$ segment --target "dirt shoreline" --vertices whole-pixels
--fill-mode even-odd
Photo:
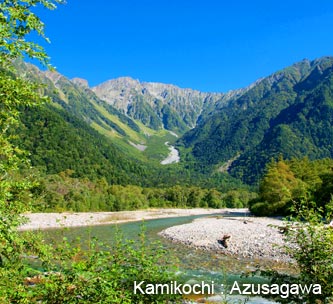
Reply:
[[[28,219],[28,222],[20,227],[19,230],[33,230],[53,228],[77,227],[115,224],[129,222],[172,217],[176,217],[198,215],[204,215],[215,214],[228,215],[232,214],[245,215],[249,213],[247,209],[203,209],[199,208],[189,209],[180,209],[170,208],[168,209],[152,209],[132,211],[108,212],[74,212],[52,213],[27,213],[22,215]]]

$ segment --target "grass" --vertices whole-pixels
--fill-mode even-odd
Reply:
[[[127,125],[120,121],[120,119],[115,115],[111,114],[103,107],[98,105],[94,102],[92,102],[95,108],[102,114],[111,121],[118,125],[121,129],[125,131],[126,135],[133,141],[140,143],[143,141],[145,141],[145,137],[144,135],[137,132],[132,129]]]
[[[103,122],[100,124],[94,122],[90,125],[98,131],[98,132],[111,139],[114,144],[120,148],[123,152],[128,154],[137,159],[144,161],[153,161],[158,164],[169,155],[169,151],[168,146],[164,145],[166,141],[172,144],[176,141],[176,137],[172,135],[166,130],[154,130],[135,120],[141,131],[140,133],[135,131],[121,121],[117,116],[110,113],[102,106],[94,102],[92,102],[95,108],[104,116],[120,127],[126,133],[126,137],[121,136],[117,132],[112,130]],[[144,151],[140,151],[127,142],[130,141],[136,144],[142,144],[148,146]]]

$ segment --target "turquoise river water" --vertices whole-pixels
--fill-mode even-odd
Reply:
[[[219,286],[222,284],[231,286],[236,280],[239,285],[246,283],[258,284],[267,282],[262,277],[244,277],[243,274],[252,270],[258,265],[267,266],[269,267],[274,266],[259,260],[252,260],[230,257],[223,255],[218,252],[209,252],[195,249],[182,245],[173,243],[158,235],[159,232],[168,227],[187,223],[201,216],[189,216],[185,217],[167,218],[162,219],[150,220],[144,222],[132,222],[115,225],[107,225],[87,227],[73,228],[62,230],[47,230],[47,239],[49,238],[56,242],[57,238],[65,236],[69,239],[79,237],[84,240],[93,237],[106,243],[112,244],[113,239],[116,229],[120,229],[125,239],[137,240],[143,224],[148,242],[159,241],[171,256],[176,261],[179,268],[179,275],[184,279],[193,282],[205,282],[210,283],[214,281],[216,286],[215,293],[220,294]],[[228,299],[228,303],[245,303],[245,296],[231,295],[225,292]],[[258,297],[252,297],[246,299],[246,303],[259,303],[266,304],[275,302]],[[214,299],[218,299],[222,296],[217,295]]]

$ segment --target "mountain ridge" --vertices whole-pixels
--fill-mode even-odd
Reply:
[[[262,173],[267,163],[280,154],[288,158],[308,155],[312,158],[333,157],[332,141],[333,135],[333,124],[330,118],[324,113],[315,113],[316,102],[319,108],[331,114],[333,84],[333,57],[323,57],[312,61],[304,60],[260,80],[249,90],[239,98],[230,102],[227,107],[214,113],[211,117],[196,128],[187,132],[178,142],[179,148],[185,147],[190,155],[199,163],[211,167],[220,166],[234,158],[234,162],[229,166],[229,173],[238,178],[251,183],[255,182]],[[320,133],[313,121],[325,125],[325,129]],[[303,123],[297,123],[297,121],[304,116]],[[286,121],[288,116],[293,115],[292,120]],[[293,138],[293,143],[287,144]],[[302,114],[306,110],[309,114]],[[319,140],[319,135],[323,140]]]
[[[141,82],[130,77],[119,77],[121,78],[112,79],[92,88],[98,97],[125,113],[133,118],[139,118],[142,123],[147,124],[137,113],[133,108],[144,99],[149,112],[154,113],[156,120],[161,122],[157,127],[162,127],[171,131],[178,131],[178,133],[183,133],[187,130],[195,127],[202,117],[213,110],[217,103],[221,104],[226,103],[231,99],[242,93],[245,89],[234,90],[227,93],[206,93],[196,90],[188,88],[184,89],[174,85],[155,82]],[[171,114],[175,122],[171,123],[167,116]],[[176,124],[176,128],[172,127]]]
[[[150,82],[141,82],[130,77],[122,77],[110,80],[91,89],[87,81],[80,78],[68,79],[59,73],[51,72],[43,72],[34,67],[30,67],[32,78],[46,84],[45,93],[49,95],[53,101],[52,105],[61,108],[82,120],[103,135],[112,140],[125,154],[129,153],[138,159],[153,160],[158,163],[167,156],[168,151],[164,143],[168,141],[175,142],[181,157],[181,166],[207,172],[226,172],[248,183],[254,183],[262,173],[267,162],[281,154],[285,157],[300,157],[309,154],[311,158],[332,157],[332,144],[330,138],[333,124],[329,116],[315,112],[316,105],[327,113],[331,113],[333,82],[333,57],[328,56],[312,60],[305,59],[268,76],[257,80],[245,88],[224,93],[206,93],[190,89],[183,89],[173,85]],[[320,131],[313,123],[324,126],[324,131]],[[29,68],[23,68],[24,74],[29,75]],[[295,144],[287,144],[292,137]],[[178,140],[171,133],[180,136]]]

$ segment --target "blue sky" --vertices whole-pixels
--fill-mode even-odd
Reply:
[[[45,46],[53,64],[59,72],[70,78],[79,77],[87,79],[92,86],[117,77],[128,76],[144,81],[171,83],[184,88],[191,88],[208,92],[225,92],[229,90],[244,87],[259,79],[305,58],[312,59],[333,54],[333,0],[306,1],[288,0],[273,1],[267,0],[242,1],[207,0],[203,1],[191,0],[93,0],[67,0],[67,4],[59,6],[56,11],[38,10],[39,15],[46,25],[46,35],[51,39],[51,44]]]

